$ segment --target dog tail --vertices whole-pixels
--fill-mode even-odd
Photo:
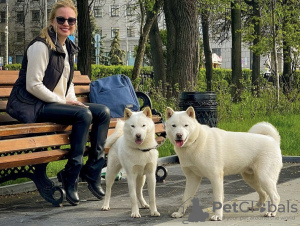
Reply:
[[[125,122],[122,120],[118,119],[115,129],[114,133],[108,137],[105,144],[105,148],[110,148],[117,140],[117,139],[123,135],[123,131],[124,125]]]
[[[249,131],[247,132],[251,133],[255,133],[259,134],[268,135],[275,139],[280,145],[280,136],[278,130],[271,124],[267,122],[260,122],[251,127]]]

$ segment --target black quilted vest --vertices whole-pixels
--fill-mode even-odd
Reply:
[[[46,40],[40,37],[35,38],[34,40],[30,42],[24,54],[22,65],[17,81],[16,81],[8,101],[6,109],[7,113],[21,122],[26,123],[30,123],[35,122],[39,111],[43,107],[45,103],[34,96],[27,92],[26,87],[26,77],[28,60],[27,57],[27,50],[31,45],[37,41],[40,41],[44,43],[48,46],[49,52],[49,62],[43,79],[43,83],[49,90],[53,91],[61,77],[64,69],[64,65],[65,53],[59,41],[56,42],[56,35],[54,31],[49,31],[49,34],[52,40],[56,45],[56,49],[52,51],[48,45],[47,45]],[[67,39],[65,43],[69,55],[70,73],[69,80],[67,86],[67,91],[73,79],[74,71],[74,55],[80,50],[71,40]]]

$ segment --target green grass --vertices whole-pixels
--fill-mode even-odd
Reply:
[[[236,131],[245,132],[249,130],[254,124],[259,122],[264,121],[268,122],[274,125],[278,130],[281,137],[281,146],[282,154],[285,155],[296,156],[300,156],[300,148],[299,144],[300,136],[300,115],[287,115],[273,114],[269,116],[262,116],[250,118],[246,118],[242,120],[236,120],[228,122],[222,122],[222,121],[218,123],[218,128],[230,131]]]

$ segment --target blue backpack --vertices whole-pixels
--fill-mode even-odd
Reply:
[[[114,75],[107,77],[101,78],[94,81],[90,84],[90,102],[102,104],[107,106],[110,110],[112,118],[117,118],[124,117],[124,109],[127,108],[131,109],[133,111],[139,111],[140,107],[139,102],[130,79],[130,78],[124,75],[118,74],[119,75]]]

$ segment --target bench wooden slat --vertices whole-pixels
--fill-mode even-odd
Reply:
[[[54,146],[66,145],[69,144],[69,134],[55,134],[53,135],[47,135],[31,137],[19,138],[3,140],[0,140],[0,145],[1,149],[0,150],[0,154],[5,153],[7,153],[15,151],[21,151],[28,150],[36,148],[36,149],[40,148],[44,148]]]
[[[55,146],[66,145],[70,143],[69,134],[56,134],[52,135],[45,135],[32,137],[18,138],[12,139],[0,140],[0,154],[16,151],[28,150],[41,148]],[[53,124],[47,124],[41,123],[38,125],[32,124],[28,124],[28,126],[23,126],[15,125],[17,131],[24,134],[28,133],[39,132],[39,133],[47,131],[50,132],[62,130],[62,131],[71,129],[71,126],[65,126]],[[164,132],[164,126],[161,124],[155,124],[155,132],[158,133]],[[9,130],[13,130],[12,126],[2,126],[1,134],[4,134]],[[108,129],[108,136],[111,136],[116,129]],[[6,127],[10,127],[9,129]],[[19,133],[14,133],[17,134]]]
[[[165,128],[164,124],[156,124],[155,127],[155,133],[161,133],[165,132]]]
[[[74,84],[77,85],[89,85],[91,82],[88,76],[86,75],[78,75],[74,74],[73,81]]]
[[[1,101],[0,99],[0,112],[5,112],[7,103],[7,100],[3,100]],[[77,97],[78,101],[85,103],[86,103],[90,102],[88,97],[86,96],[79,96],[81,97]],[[0,121],[1,123],[1,119]]]
[[[12,89],[11,87],[5,88],[2,87],[0,90],[0,98],[5,98],[9,97],[10,94]]]
[[[0,71],[0,82],[1,86],[13,86],[19,75],[19,71],[6,71],[6,73],[3,73],[3,71]],[[78,73],[74,73],[73,81],[74,85],[89,85],[91,81],[87,75],[81,75],[79,71],[79,75]]]
[[[52,123],[30,123],[26,124],[22,124],[8,125],[0,126],[0,136],[4,136],[23,135],[27,134],[44,133],[55,132],[70,131],[72,127],[73,126],[68,125],[64,125]]]
[[[15,73],[3,74],[3,73],[1,74],[2,71],[0,71],[0,82],[1,86],[12,86],[14,84],[18,77],[19,76],[18,73],[13,72]]]
[[[65,157],[68,152],[67,150],[63,150],[57,149],[58,150],[53,150],[38,152],[29,153],[25,154],[18,155],[4,156],[0,158],[0,170],[10,168],[36,164],[47,163],[54,161],[57,161],[65,158]]]
[[[84,86],[83,85],[81,86],[75,86],[74,88],[76,96],[77,95],[84,95],[82,94],[87,95],[90,91],[90,87],[88,85]],[[3,88],[3,86],[0,90],[0,98],[8,98],[10,95],[12,88],[13,87]]]
[[[19,135],[33,134],[38,133],[60,132],[66,131],[70,131],[72,127],[68,125],[64,125],[52,123],[27,123],[29,124],[24,124],[4,125],[0,126],[0,137]],[[114,118],[112,119],[111,119],[109,127],[113,129],[116,125],[118,119]],[[159,116],[153,115],[152,119],[156,124],[161,119]],[[12,119],[9,115],[5,114],[0,114],[0,121],[3,121],[5,117]],[[158,130],[155,132],[163,132],[163,125],[161,124],[157,124],[160,126],[156,128]]]
[[[85,95],[89,94],[90,90],[90,86],[84,86],[80,85],[82,86],[76,86],[74,87],[75,91],[76,96],[77,95],[80,95],[85,94]]]
[[[0,170],[10,168],[18,167],[22,166],[38,164],[47,163],[60,160],[65,159],[67,154],[69,150],[54,149],[56,150],[51,150],[39,152],[34,152],[25,154],[17,155],[4,156],[0,158]],[[158,144],[160,144],[164,141],[164,137],[157,137],[156,140]],[[109,151],[109,148],[105,148],[105,151],[106,155]]]
[[[0,76],[5,75],[3,76],[12,75],[19,75],[19,70],[0,70]]]

